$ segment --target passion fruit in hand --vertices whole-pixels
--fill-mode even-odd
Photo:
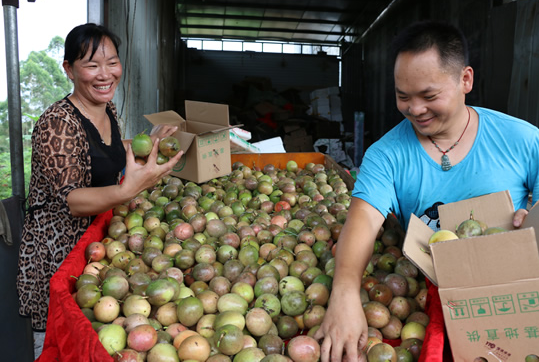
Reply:
[[[174,137],[172,136],[167,136],[160,140],[159,145],[159,149],[160,153],[164,155],[166,157],[172,157],[176,155],[180,150],[180,144],[178,140]]]
[[[144,133],[140,133],[135,135],[132,140],[131,147],[135,156],[140,157],[144,157],[148,156],[151,152],[153,145],[153,143],[149,135]]]

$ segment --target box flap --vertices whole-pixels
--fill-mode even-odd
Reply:
[[[179,126],[178,127],[180,131],[185,131],[185,125],[186,121],[177,113],[169,110],[169,111],[161,112],[143,116],[150,121],[154,125],[167,124]]]
[[[430,280],[433,284],[438,285],[438,283],[431,255],[425,251],[429,251],[428,239],[435,232],[416,216],[412,213],[408,226],[403,246],[403,254]]]
[[[515,210],[512,201],[508,191],[502,191],[460,201],[439,206],[438,210],[440,218],[440,228],[448,230],[455,231],[457,226],[462,222],[470,218],[470,213],[473,212],[474,219],[485,222],[490,227],[492,226],[503,227],[509,230],[513,230],[512,221]]]
[[[208,123],[192,121],[187,122],[186,131],[201,136],[212,133],[217,133],[234,128],[236,126],[231,126],[223,127],[219,125]]]
[[[535,229],[539,230],[539,207],[537,202],[529,211],[529,212],[524,221],[521,227],[522,228],[530,227],[534,227]],[[539,250],[539,232],[537,232],[536,235],[536,242],[538,250]]]
[[[431,251],[434,263],[434,267],[438,282],[439,288],[461,288],[499,284],[539,277],[539,253],[536,242],[535,232],[533,228],[526,228],[501,233],[435,243],[431,245]]]
[[[229,116],[228,105],[194,101],[185,101],[186,118],[188,122],[192,121],[211,124],[223,127],[229,127]]]
[[[187,152],[196,136],[197,135],[195,135],[191,133],[179,131],[177,131],[172,135],[179,141],[180,145],[180,149],[185,153]]]
[[[536,203],[529,211],[529,212],[524,221],[522,225],[522,228],[528,227],[532,227],[539,228],[539,203]]]

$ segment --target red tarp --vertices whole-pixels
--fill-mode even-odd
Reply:
[[[112,217],[112,210],[102,214],[97,217],[51,279],[50,284],[50,298],[45,340],[42,354],[36,361],[42,362],[55,361],[91,361],[100,362],[113,361],[102,345],[90,322],[82,312],[71,295],[75,290],[76,279],[83,271],[87,263],[85,259],[85,249],[92,242],[102,240],[106,235],[108,222]]]
[[[99,341],[97,333],[93,329],[90,322],[83,314],[71,295],[75,290],[76,277],[80,275],[87,264],[85,257],[85,249],[91,242],[100,241],[106,236],[109,221],[112,217],[112,210],[98,216],[51,279],[50,284],[50,295],[49,310],[44,348],[41,356],[36,361],[42,362],[55,361],[114,362]],[[445,332],[442,310],[437,288],[427,280],[428,292],[426,311],[430,318],[427,328],[419,362],[451,362],[452,360]]]

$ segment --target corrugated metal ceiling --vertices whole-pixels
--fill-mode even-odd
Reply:
[[[177,0],[177,18],[182,37],[187,38],[262,40],[317,44],[340,44],[344,42],[351,42],[365,32],[391,2],[390,0],[254,0]]]

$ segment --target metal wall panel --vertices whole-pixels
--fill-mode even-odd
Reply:
[[[509,112],[534,124],[539,126],[539,62],[538,58],[539,54],[539,0],[517,1],[516,27],[515,28],[514,65],[513,69],[508,108]]]
[[[520,27],[534,29],[526,34],[515,34],[515,39],[520,39],[528,44],[521,52],[522,57],[528,57],[527,61],[512,58],[513,49],[517,50],[519,46],[515,44],[511,35],[511,26],[514,22],[514,12],[510,9],[515,4],[500,4],[494,19],[490,16],[493,9],[492,2],[468,0],[437,1],[433,0],[402,0],[394,5],[361,41],[363,53],[362,59],[355,58],[356,67],[361,68],[361,95],[358,107],[365,112],[365,130],[374,142],[404,118],[395,107],[393,72],[389,47],[393,38],[399,30],[415,21],[427,19],[435,19],[450,22],[460,27],[468,39],[470,52],[470,63],[475,72],[473,89],[466,99],[467,104],[485,106],[525,118],[534,123],[533,118],[538,116],[522,117],[523,106],[507,107],[509,86],[513,98],[529,107],[537,97],[537,92],[525,93],[530,100],[522,99],[522,92],[528,92],[526,77],[531,77],[530,70],[538,66],[532,61],[533,53],[537,51],[533,39],[533,33],[537,31],[531,22],[537,18],[537,9],[530,4],[536,4],[538,0],[517,2],[522,9],[521,14],[522,21],[517,15],[517,23],[523,23]],[[511,67],[521,74],[520,92],[512,91],[515,84],[515,74],[510,79]],[[343,89],[349,89],[347,82],[357,80],[342,79]],[[524,14],[528,15],[529,22],[525,23]],[[503,22],[498,21],[503,17]]]
[[[151,129],[151,125],[142,115],[176,108],[178,102],[177,94],[180,84],[178,80],[181,67],[178,67],[180,43],[175,17],[175,0],[154,1],[134,0],[124,0],[122,1],[108,1],[107,8],[108,27],[121,38],[120,55],[124,70],[122,82],[117,91],[114,100],[118,109],[123,130],[124,136],[129,138],[142,131]]]
[[[186,75],[187,99],[221,103],[229,103],[233,95],[233,85],[241,82],[246,77],[265,77],[269,79],[275,91],[279,92],[291,88],[303,91],[304,101],[308,101],[308,93],[315,89],[330,87],[339,85],[339,60],[336,56],[265,53],[250,52],[214,51],[203,51],[189,48]]]

